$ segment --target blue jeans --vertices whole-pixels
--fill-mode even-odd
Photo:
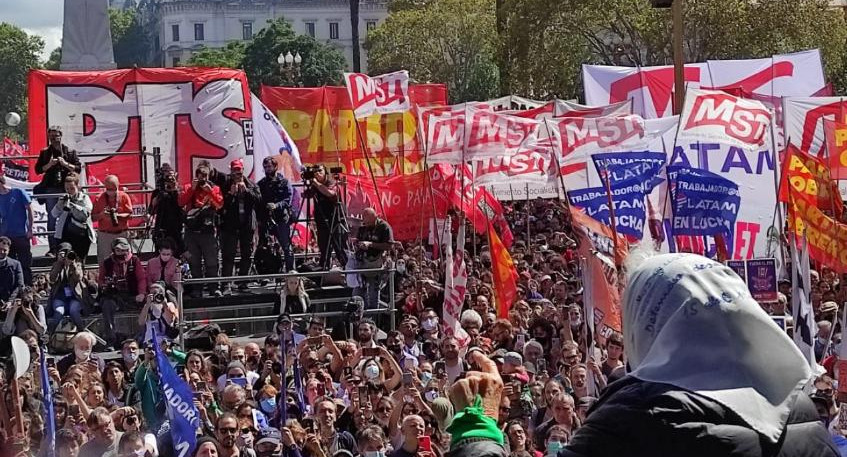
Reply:
[[[77,327],[78,331],[84,330],[85,326],[81,315],[82,307],[81,302],[74,297],[57,297],[51,302],[53,312],[52,316],[48,321],[48,328],[49,332],[53,332],[64,316],[69,315],[71,319]]]
[[[278,224],[276,227],[276,231],[275,235],[284,255],[284,273],[294,270],[294,258],[291,243],[291,224]]]
[[[368,310],[373,309],[377,309],[379,306],[379,294],[382,276],[381,274],[377,273],[375,274],[372,273],[360,275],[360,286],[355,288],[352,294],[364,298],[364,309]]]

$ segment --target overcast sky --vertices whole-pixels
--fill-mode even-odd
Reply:
[[[42,56],[45,60],[53,49],[61,45],[61,41],[63,17],[63,0],[0,0],[0,22],[7,22],[18,26],[30,33],[41,36],[45,42],[45,48]]]

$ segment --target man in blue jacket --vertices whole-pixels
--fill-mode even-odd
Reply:
[[[294,269],[294,259],[291,244],[291,224],[296,218],[292,208],[293,189],[290,182],[277,170],[277,160],[273,157],[266,157],[263,161],[263,169],[266,175],[257,183],[261,194],[261,204],[257,211],[262,217],[260,218],[261,228],[260,243],[267,243],[267,237],[271,234],[275,236],[283,252],[285,261],[285,273]]]
[[[5,308],[5,304],[9,304],[18,298],[24,284],[23,270],[20,262],[9,257],[12,242],[8,237],[0,236],[0,302]]]

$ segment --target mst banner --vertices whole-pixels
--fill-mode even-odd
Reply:
[[[35,153],[47,145],[47,127],[57,125],[63,129],[63,142],[69,147],[84,153],[105,153],[150,151],[160,147],[163,162],[172,164],[183,181],[190,180],[194,162],[206,158],[219,169],[226,170],[233,159],[243,159],[246,170],[251,170],[253,133],[250,94],[244,73],[238,69],[169,68],[165,69],[135,69],[83,72],[31,71],[29,75],[29,128],[30,148]],[[124,155],[83,158],[89,183],[101,181],[108,174],[119,174],[124,182],[139,182],[143,163],[141,155]],[[38,179],[31,169],[30,179]],[[152,168],[147,175],[152,179]]]
[[[331,166],[339,165],[352,174],[368,172],[368,168],[364,158],[370,156],[374,174],[385,176],[398,169],[405,172],[421,172],[424,153],[423,143],[418,138],[417,108],[425,106],[447,104],[447,88],[441,84],[409,85],[410,111],[384,115],[374,115],[356,121],[347,87],[296,88],[261,86],[260,99],[275,114],[298,147],[303,163],[322,163]],[[367,156],[360,141],[360,135],[367,139]]]

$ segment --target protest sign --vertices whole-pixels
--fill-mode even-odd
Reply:
[[[730,268],[742,279],[746,282],[747,281],[746,262],[745,260],[728,260],[724,263]]]
[[[409,91],[409,73],[405,70],[390,73],[372,77],[362,73],[344,73],[344,80],[351,102],[355,119],[360,119],[368,117],[374,114],[382,114],[401,113],[411,109]]]
[[[680,118],[680,126],[677,137],[677,142],[713,142],[717,141],[742,148],[749,149],[763,146],[770,127],[771,114],[762,103],[739,98],[721,91],[706,91],[695,89],[688,89]]]
[[[757,302],[764,303],[769,303],[776,302],[778,297],[777,282],[777,272],[776,259],[770,258],[768,259],[757,259],[747,260],[746,272],[747,274],[747,284],[752,296]]]
[[[726,238],[728,246],[732,246],[732,236],[741,201],[736,184],[711,172],[683,166],[669,166],[667,170],[673,210],[672,235],[713,236],[721,235]]]

